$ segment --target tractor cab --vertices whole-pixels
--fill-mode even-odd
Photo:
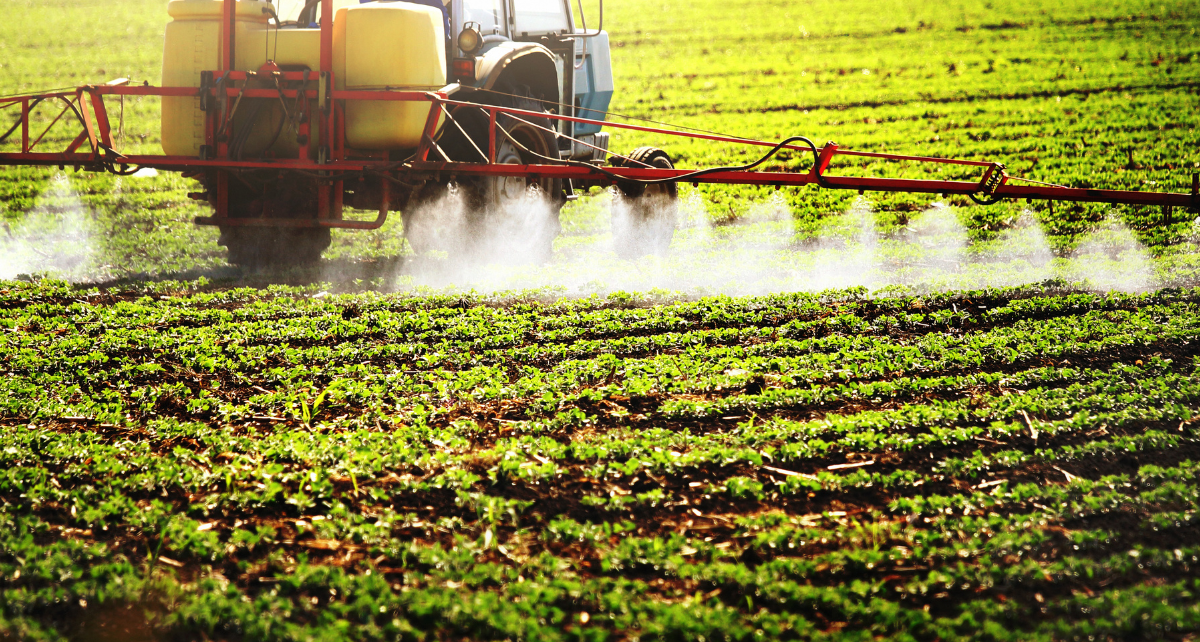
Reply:
[[[452,30],[456,34],[449,66],[453,79],[467,88],[475,88],[496,102],[503,87],[517,88],[542,101],[547,112],[603,121],[613,93],[613,83],[608,34],[600,28],[588,30],[585,16],[574,14],[568,0],[449,0]],[[559,133],[581,139],[583,143],[573,143],[565,138],[560,139],[559,156],[582,160],[602,159],[608,147],[608,135],[601,133],[599,125],[556,121]],[[603,6],[601,2],[599,18],[602,22]]]

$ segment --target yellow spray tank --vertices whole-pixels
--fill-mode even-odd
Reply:
[[[335,79],[337,88],[348,90],[381,90],[434,91],[446,85],[446,70],[444,25],[441,12],[432,7],[404,2],[374,2],[338,10],[334,21]],[[430,107],[428,102],[366,101],[346,101],[346,145],[352,149],[375,150],[415,148],[419,143]]]
[[[445,85],[444,28],[440,12],[430,7],[402,2],[381,2],[359,5],[353,0],[334,0],[334,70],[337,89],[437,90]],[[199,87],[201,72],[220,68],[220,25],[223,13],[223,0],[172,0],[167,7],[172,21],[167,25],[163,64],[163,86]],[[320,70],[320,29],[274,28],[263,9],[271,5],[257,0],[241,0],[236,3],[235,70],[257,70],[271,57],[277,65],[289,70]],[[406,149],[418,146],[429,109],[429,103],[346,101],[346,145],[352,149],[373,150]],[[205,120],[198,98],[163,97],[161,131],[164,154],[196,157],[205,141]],[[255,122],[244,152],[252,157],[263,153],[284,114],[275,100]],[[281,136],[270,150],[275,156],[288,157],[299,152],[294,136]],[[240,112],[234,127],[245,121]]]

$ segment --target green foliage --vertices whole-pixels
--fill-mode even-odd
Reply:
[[[1200,335],[1200,290],[1102,295],[1039,287],[867,298],[861,291],[669,300],[638,295],[569,300],[490,296],[322,295],[303,289],[224,290],[199,283],[94,289],[47,281],[0,286],[0,351],[7,356],[0,385],[0,624],[8,636],[55,639],[112,612],[134,613],[158,636],[363,639],[650,638],[760,639],[868,634],[896,638],[1056,639],[1078,635],[1149,638],[1200,631],[1195,605],[1197,548],[1187,539],[1197,526],[1200,384],[1193,352]]]

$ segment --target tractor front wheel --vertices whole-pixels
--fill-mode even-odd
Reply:
[[[675,182],[649,183],[630,181],[618,181],[611,208],[611,219],[614,249],[620,258],[635,259],[650,254],[666,255],[677,225],[678,209],[678,188]],[[629,167],[651,167],[661,169],[674,169],[673,165],[668,155],[663,150],[651,147],[641,147],[628,154],[628,160],[615,158],[614,165]]]

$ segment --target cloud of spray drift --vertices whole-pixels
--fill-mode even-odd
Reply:
[[[482,213],[471,208],[466,191],[452,185],[445,193],[418,208],[410,218],[413,229],[408,232],[410,240],[421,239],[413,245],[427,252],[412,265],[408,280],[422,285],[445,286],[488,282],[528,267],[531,260],[536,262],[538,250],[545,245],[545,239],[558,236],[558,224],[551,205],[537,189],[531,188],[523,196],[500,211],[491,212],[487,221],[488,234],[475,233],[482,225]]]
[[[1074,252],[1070,276],[1077,280],[1085,280],[1100,289],[1131,292],[1144,291],[1150,288],[1153,275],[1153,268],[1148,254],[1129,229],[1114,215],[1104,222],[1101,227],[1084,238]]]
[[[5,223],[0,238],[0,278],[11,279],[23,274],[45,274],[59,277],[74,278],[86,273],[92,254],[92,223],[65,174],[56,174],[47,188],[38,198],[34,207],[15,223]]]
[[[659,289],[699,293],[756,294],[865,286],[873,290],[895,284],[947,289],[1021,285],[1056,277],[1106,290],[1143,291],[1153,286],[1153,266],[1145,249],[1115,216],[1084,238],[1070,258],[1055,258],[1034,215],[1028,210],[996,240],[972,245],[955,209],[937,202],[894,234],[878,233],[870,200],[859,196],[845,212],[829,217],[814,236],[798,234],[787,203],[777,192],[732,222],[715,222],[699,192],[689,192],[677,202],[677,229],[668,254],[628,260],[616,256],[609,222],[610,208],[619,217],[622,203],[610,193],[589,197],[572,213],[551,257],[537,256],[545,238],[559,235],[559,224],[550,203],[536,190],[487,220],[488,234],[471,234],[480,214],[469,206],[465,190],[451,189],[413,214],[414,232],[447,252],[434,251],[403,264],[383,287],[405,289],[416,286],[491,291],[552,287],[571,295]],[[0,278],[10,279],[22,274],[44,274],[71,279],[94,278],[93,223],[65,175],[57,174],[26,215],[0,229]],[[335,282],[341,274],[322,274]]]
[[[1056,273],[1055,256],[1040,225],[1031,211],[1024,209],[1013,226],[1001,233],[997,240],[966,247],[965,262],[953,280],[960,281],[963,287],[1012,286],[1043,281],[1060,275]],[[962,239],[966,240],[964,229]]]
[[[431,286],[489,291],[553,287],[578,295],[607,292],[660,289],[704,293],[755,294],[864,286],[873,289],[896,284],[940,288],[975,288],[1040,282],[1053,277],[1087,281],[1097,288],[1136,291],[1151,287],[1151,265],[1144,249],[1124,226],[1115,219],[1085,239],[1070,259],[1056,259],[1034,214],[1025,210],[1015,224],[992,241],[972,245],[955,209],[939,202],[917,215],[899,232],[884,236],[878,232],[870,200],[858,197],[847,211],[829,218],[814,237],[798,237],[787,204],[777,193],[732,223],[714,223],[700,194],[692,191],[678,201],[678,227],[668,255],[625,260],[616,257],[607,221],[612,193],[592,197],[595,222],[567,232],[556,242],[554,255],[546,264],[529,263],[529,239],[552,232],[550,208],[535,194],[500,218],[497,231],[466,260],[443,255],[420,258],[396,276],[394,287]],[[472,215],[460,195],[451,193],[415,216],[444,234],[457,235]]]
[[[458,287],[486,291],[552,286],[581,294],[619,290],[660,289],[748,294],[790,290],[817,290],[858,285],[873,271],[877,237],[868,203],[861,198],[851,210],[833,221],[829,232],[808,243],[803,251],[796,250],[794,223],[784,201],[777,195],[755,206],[748,215],[726,225],[714,225],[700,196],[694,192],[679,200],[676,214],[679,225],[668,255],[628,260],[617,258],[607,221],[582,234],[565,234],[556,245],[556,254],[548,264],[530,264],[530,240],[555,232],[551,207],[532,191],[526,201],[493,219],[498,229],[466,259],[436,255],[421,257],[397,277],[397,286]],[[452,192],[414,213],[414,232],[464,248],[467,222],[472,215],[460,194]],[[622,202],[609,194],[598,197],[603,220],[611,207],[614,216],[622,216]]]

